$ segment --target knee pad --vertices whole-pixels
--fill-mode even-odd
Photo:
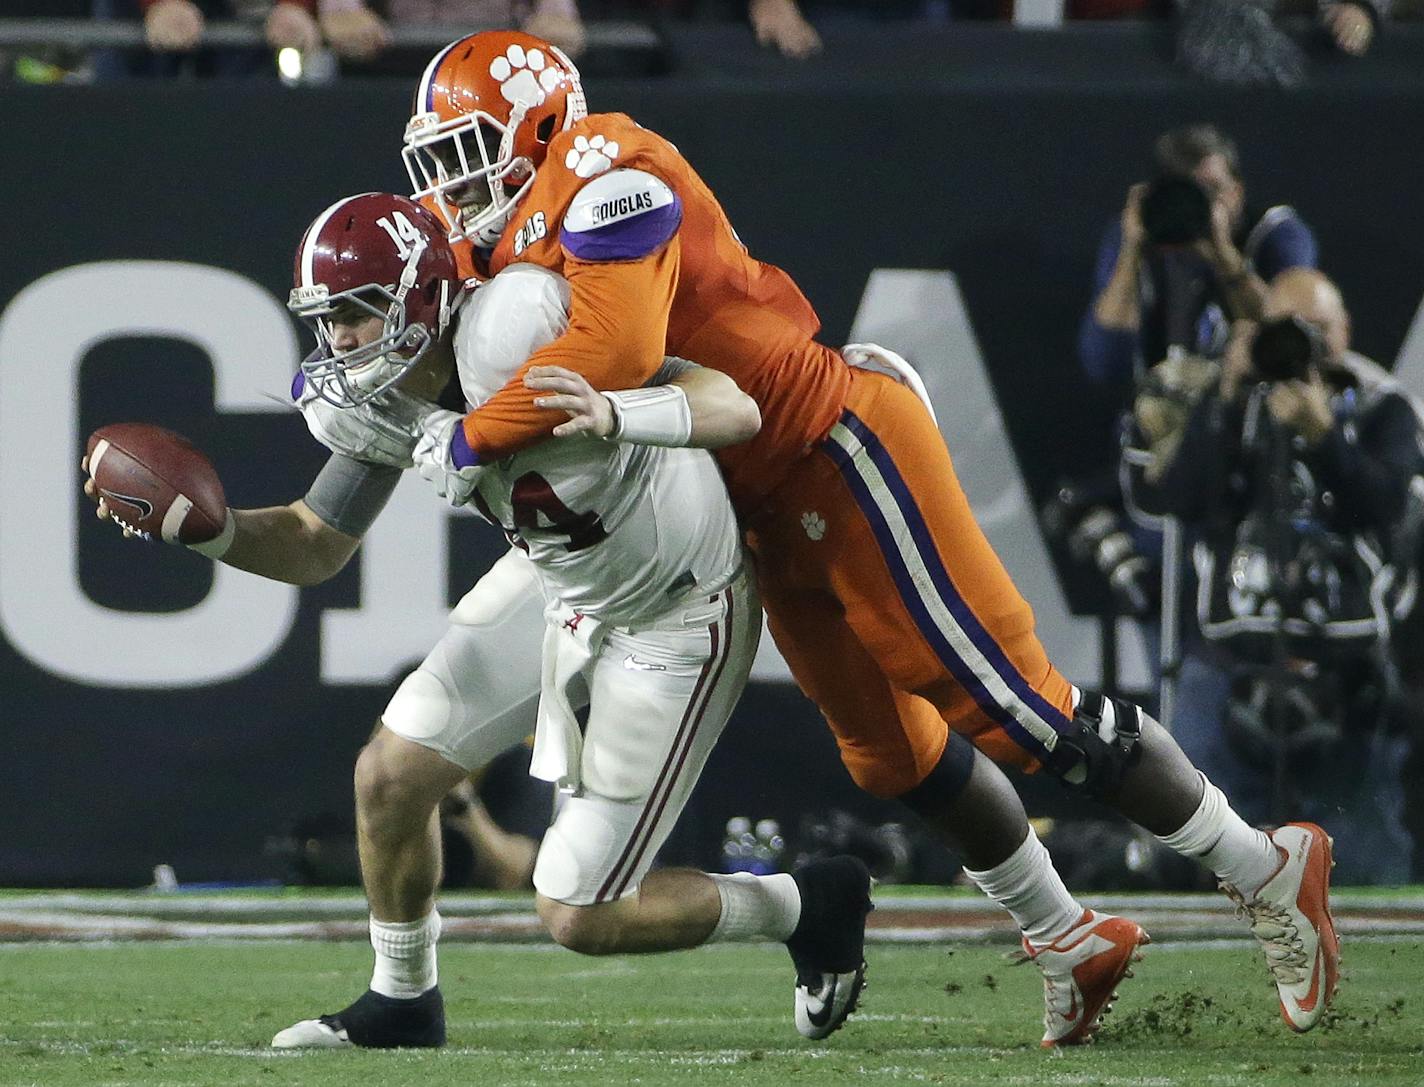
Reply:
[[[934,817],[954,803],[965,788],[972,773],[975,756],[975,748],[960,734],[950,731],[944,751],[937,763],[919,784],[896,798],[921,817]]]
[[[1060,734],[1054,749],[1045,763],[1046,768],[1070,788],[1098,800],[1111,801],[1117,797],[1127,774],[1141,757],[1142,711],[1136,705],[1121,699],[1109,699],[1099,693],[1086,691],[1081,694],[1070,732]]]
[[[429,740],[446,731],[460,708],[457,695],[433,673],[422,668],[408,674],[395,692],[382,715],[384,726],[395,734],[418,743]]]

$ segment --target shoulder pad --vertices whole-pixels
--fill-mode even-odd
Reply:
[[[566,279],[550,270],[527,263],[511,264],[482,286],[460,307],[454,342],[459,381],[467,403],[480,405],[508,382],[533,352],[553,341],[567,329],[570,289]]]
[[[562,246],[576,259],[591,261],[635,260],[655,252],[675,235],[682,222],[682,201],[663,180],[643,171],[625,168],[610,171],[588,182],[575,196],[564,219],[561,235]]]

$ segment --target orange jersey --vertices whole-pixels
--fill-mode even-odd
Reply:
[[[763,428],[754,440],[718,452],[738,512],[752,513],[783,477],[787,468],[829,432],[843,408],[850,381],[849,369],[837,353],[813,341],[820,320],[787,273],[749,256],[713,194],[672,144],[621,114],[595,114],[552,139],[546,160],[489,260],[492,274],[517,261],[537,264],[563,275],[571,287],[570,324],[566,334],[534,354],[525,366],[555,364],[580,372],[598,390],[640,387],[671,353],[726,373],[760,406]],[[534,406],[535,393],[522,385],[522,372],[465,419],[465,439],[481,460],[497,459],[544,438],[560,420],[556,414]]]
[[[1048,757],[1060,732],[1072,727],[1072,687],[1049,663],[1033,631],[1032,614],[976,525],[936,426],[914,394],[883,375],[851,370],[837,353],[815,342],[818,318],[786,273],[749,257],[713,196],[674,147],[621,114],[590,116],[551,140],[546,161],[490,258],[490,272],[526,261],[564,275],[571,289],[569,330],[525,364],[563,364],[602,390],[641,386],[671,353],[723,371],[758,403],[764,424],[756,439],[718,452],[730,495],[746,526],[770,627],[800,686],[823,708],[856,783],[882,796],[899,796],[923,781],[942,756],[952,727],[994,758],[1032,771]],[[548,435],[561,414],[535,408],[521,372],[465,419],[464,437],[481,460],[500,458]]]

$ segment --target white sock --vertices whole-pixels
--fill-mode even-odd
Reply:
[[[1084,907],[1070,894],[1056,870],[1047,851],[1030,826],[1026,840],[1008,859],[990,870],[977,872],[965,869],[965,874],[989,897],[1010,913],[1029,942],[1036,945],[1047,945],[1077,924],[1085,912]]]
[[[726,875],[708,873],[716,886],[721,900],[721,914],[716,926],[706,942],[732,941],[743,942],[763,937],[779,941],[786,941],[795,929],[800,917],[801,905],[800,895],[793,876],[784,873],[762,876],[746,873]]]
[[[1248,896],[1261,887],[1279,868],[1281,861],[1280,851],[1265,833],[1246,824],[1232,808],[1223,793],[1198,771],[1204,786],[1203,797],[1197,810],[1181,828],[1169,835],[1159,836],[1159,840],[1180,854],[1203,862],[1224,882],[1233,886]]]
[[[441,929],[441,919],[437,911],[433,910],[425,918],[410,922],[382,922],[372,915],[370,919],[370,939],[375,952],[375,963],[370,989],[391,998],[408,999],[416,997],[435,986],[438,982],[436,947]]]

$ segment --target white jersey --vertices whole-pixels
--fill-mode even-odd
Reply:
[[[540,572],[551,601],[610,623],[627,625],[655,618],[694,596],[711,596],[729,583],[742,563],[739,533],[719,470],[710,453],[700,449],[655,447],[580,438],[552,439],[482,469],[474,501],[480,511],[526,550]],[[460,381],[467,401],[475,408],[508,382],[532,352],[557,338],[568,326],[569,287],[561,276],[537,266],[516,263],[479,288],[459,311],[454,343]],[[659,378],[675,376],[675,362]]]

